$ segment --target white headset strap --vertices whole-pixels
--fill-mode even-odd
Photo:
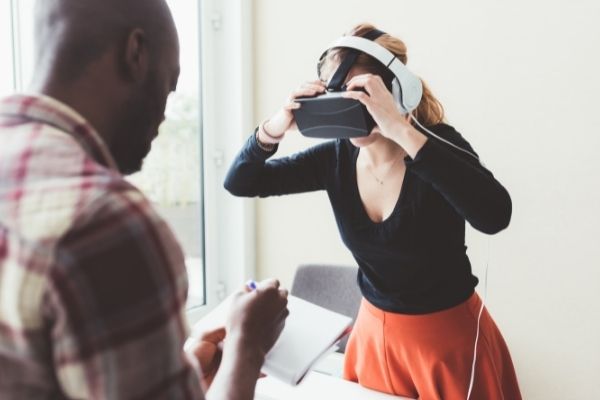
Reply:
[[[409,112],[415,109],[418,105],[422,96],[422,84],[420,79],[409,70],[406,67],[394,54],[382,46],[375,42],[358,36],[344,36],[339,38],[331,44],[330,48],[339,47],[350,48],[358,50],[371,56],[376,59],[388,68],[396,77],[400,84],[402,92],[402,106]]]

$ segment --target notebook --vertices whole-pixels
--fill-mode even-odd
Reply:
[[[266,356],[262,369],[264,373],[291,385],[296,385],[300,383],[312,366],[325,355],[336,350],[336,343],[351,331],[352,318],[329,310],[294,296],[289,295],[288,300],[288,307],[289,313],[283,331],[275,344]],[[193,326],[191,337],[196,338],[200,336],[203,331],[224,325],[231,305],[232,296],[230,296]]]

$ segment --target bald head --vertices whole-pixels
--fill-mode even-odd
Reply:
[[[66,80],[78,78],[88,64],[98,59],[112,46],[122,46],[127,35],[136,28],[143,31],[150,51],[161,52],[161,47],[174,44],[175,28],[169,9],[164,0],[36,0],[36,53],[39,67],[53,69],[54,79]]]
[[[122,173],[130,173],[139,170],[163,119],[167,97],[175,88],[179,73],[179,48],[177,34],[173,19],[165,0],[36,0],[36,42],[37,62],[35,78],[31,89],[55,98],[72,107],[92,124],[107,144]]]

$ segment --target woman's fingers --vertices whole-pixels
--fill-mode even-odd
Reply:
[[[292,111],[301,107],[301,104],[294,100],[301,97],[314,97],[326,91],[326,87],[325,83],[319,80],[313,80],[315,81],[305,82],[289,95],[282,108],[272,117],[268,121],[268,127],[266,123],[264,127],[269,132],[271,136],[283,138],[284,134],[287,130],[296,130],[297,126],[293,117]],[[265,143],[271,143],[272,139],[262,135],[260,139]]]
[[[283,106],[286,111],[292,111],[292,110],[300,108],[301,104],[296,102],[291,102]]]
[[[326,83],[320,80],[316,80],[314,81],[306,82],[304,85],[310,86],[316,89],[325,91],[327,86]]]
[[[291,100],[301,97],[310,97],[315,96],[321,93],[324,93],[325,90],[311,87],[302,87],[292,93],[290,97]]]
[[[325,84],[320,81],[314,81],[310,82],[306,82],[299,87],[291,94],[290,99],[294,99],[299,97],[314,96],[320,93],[324,93],[326,89]]]
[[[312,82],[308,82],[310,83],[305,83],[305,84],[301,86],[301,88],[306,89],[312,89],[319,92],[323,92],[326,90],[326,86],[323,84],[319,84]]]
[[[378,90],[383,90],[388,91],[380,76],[371,74],[362,74],[354,77],[347,82],[346,86],[346,90],[350,91],[358,89],[363,88],[370,94]]]
[[[363,104],[367,106],[368,106],[371,98],[370,97],[367,93],[361,91],[351,90],[347,90],[340,95],[343,96],[341,97],[354,99],[359,101]]]

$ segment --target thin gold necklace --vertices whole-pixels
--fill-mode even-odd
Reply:
[[[366,167],[368,171],[373,177],[380,186],[384,186],[384,180],[392,169],[395,164],[400,157],[398,157],[394,159],[394,160],[389,167],[388,167],[383,175],[383,179],[381,179],[372,171],[371,166],[370,164],[366,164]]]

